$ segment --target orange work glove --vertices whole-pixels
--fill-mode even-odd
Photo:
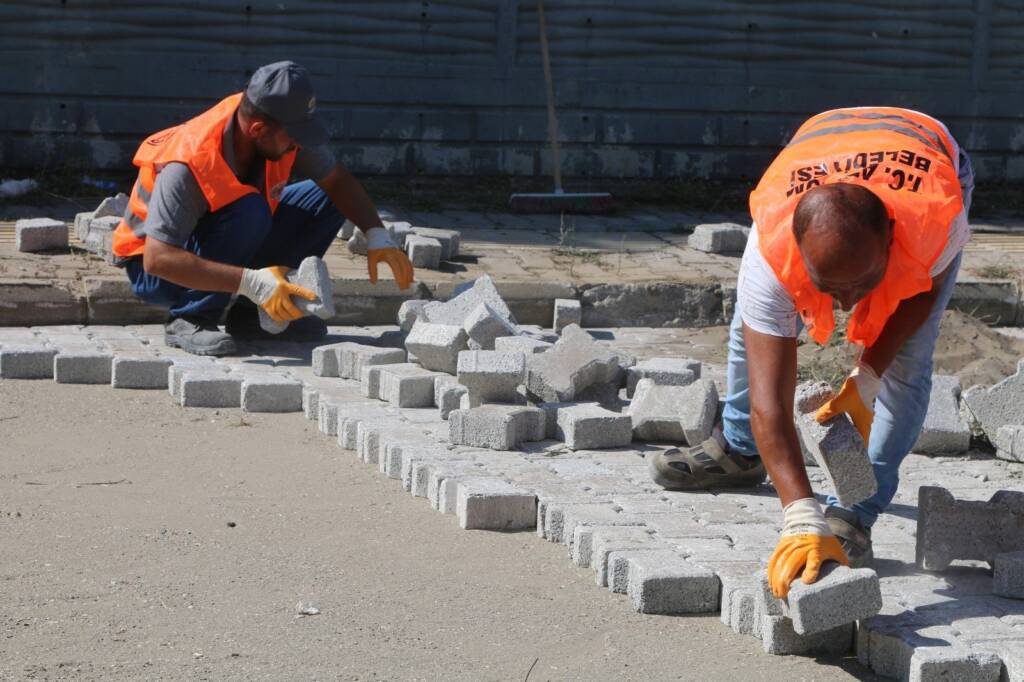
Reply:
[[[265,310],[272,319],[279,322],[291,321],[305,316],[291,301],[291,296],[297,296],[312,301],[317,298],[314,292],[288,281],[285,275],[289,270],[286,266],[272,266],[256,270],[252,269],[244,269],[237,293],[245,296]]]
[[[414,268],[408,257],[395,243],[386,229],[382,227],[373,227],[366,232],[367,246],[367,263],[370,282],[376,284],[378,275],[378,263],[384,261],[391,269],[399,289],[406,289],[411,285],[414,275]]]
[[[859,361],[856,366],[844,383],[839,393],[824,405],[818,409],[815,415],[817,422],[822,423],[844,412],[849,415],[853,423],[862,436],[865,446],[867,446],[874,415],[873,405],[881,390],[881,381],[871,366]]]
[[[769,561],[768,568],[768,577],[773,596],[782,599],[788,595],[790,584],[799,576],[806,585],[817,581],[822,564],[829,560],[848,566],[848,559],[838,540],[832,533],[816,500],[812,498],[803,498],[790,503],[784,509],[784,525],[780,539]]]

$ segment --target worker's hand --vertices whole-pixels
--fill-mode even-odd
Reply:
[[[374,227],[367,231],[366,235],[367,243],[367,261],[370,283],[377,283],[378,263],[384,261],[391,269],[399,289],[406,289],[411,285],[414,275],[414,268],[408,257],[395,243],[386,229],[382,227]]]
[[[264,309],[271,318],[279,322],[291,321],[303,317],[303,313],[295,306],[290,297],[297,296],[310,301],[316,300],[316,294],[310,290],[287,281],[285,274],[289,269],[284,266],[273,266],[257,270],[244,268],[239,288],[237,293],[245,296]]]
[[[768,568],[768,578],[773,595],[777,598],[785,598],[788,594],[791,583],[799,576],[806,585],[817,581],[822,564],[829,560],[848,566],[848,559],[838,540],[832,533],[816,500],[812,498],[803,498],[790,503],[784,510],[784,525],[780,539],[769,561]]]
[[[881,389],[881,381],[871,366],[859,361],[838,394],[819,409],[815,415],[817,421],[821,423],[843,413],[848,414],[862,437],[866,448],[874,415],[873,405]]]

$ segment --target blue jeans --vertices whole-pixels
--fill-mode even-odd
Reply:
[[[345,220],[324,192],[311,180],[290,184],[284,189],[278,209],[272,214],[264,196],[257,193],[248,194],[215,212],[210,212],[201,218],[183,248],[203,258],[218,262],[252,268],[280,265],[296,268],[303,259],[309,256],[324,256]],[[187,316],[200,318],[216,324],[230,301],[232,294],[201,291],[184,287],[144,272],[142,256],[129,259],[125,267],[134,295],[147,303],[169,307],[170,318]]]
[[[933,354],[943,313],[953,292],[961,258],[959,254],[951,264],[948,275],[926,321],[903,345],[892,363],[882,375],[881,391],[875,405],[875,415],[869,438],[868,452],[878,485],[877,494],[852,506],[865,527],[870,528],[880,513],[886,509],[897,492],[899,480],[899,466],[916,442],[928,408],[932,379]],[[727,393],[723,413],[723,432],[731,448],[745,456],[758,455],[751,428],[747,362],[739,304],[737,303],[728,341]],[[838,507],[838,500],[830,495],[826,504]],[[802,326],[798,317],[798,333]]]

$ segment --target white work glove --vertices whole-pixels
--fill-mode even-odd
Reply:
[[[291,301],[291,296],[298,296],[311,301],[316,300],[316,294],[308,289],[289,282],[285,275],[289,269],[284,266],[272,266],[258,270],[244,269],[237,293],[248,298],[265,310],[272,319],[278,322],[290,321],[303,317],[303,313]]]
[[[786,598],[791,583],[799,576],[806,585],[817,581],[823,562],[830,560],[848,566],[848,559],[838,540],[832,532],[817,501],[812,498],[802,498],[792,502],[784,508],[784,523],[780,539],[769,561],[768,576],[771,589],[776,598]]]
[[[378,263],[382,261],[388,264],[392,271],[396,282],[400,289],[405,289],[409,287],[415,274],[412,264],[406,255],[393,240],[389,232],[384,227],[373,227],[366,232],[367,248],[367,263],[370,282],[376,284],[378,271]]]

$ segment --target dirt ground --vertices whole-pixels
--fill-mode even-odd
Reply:
[[[343,679],[602,680],[606,679],[777,680],[873,679],[855,661],[768,657],[754,638],[734,635],[714,617],[673,618],[635,615],[626,598],[595,586],[591,570],[575,569],[562,548],[532,535],[460,531],[453,517],[440,515],[333,444],[299,415],[256,415],[174,407],[165,392],[115,391],[109,388],[7,380],[0,387],[0,679]],[[298,617],[298,603],[313,602],[320,615]]]

